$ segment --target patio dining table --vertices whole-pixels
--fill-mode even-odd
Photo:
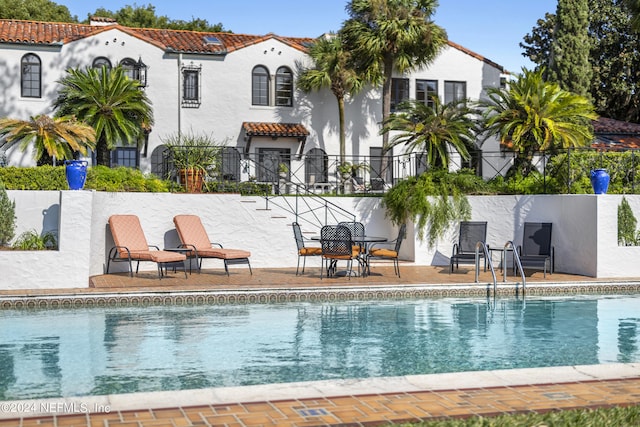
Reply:
[[[362,246],[364,250],[363,255],[369,252],[368,251],[370,246],[375,243],[383,243],[388,241],[388,237],[376,236],[365,235],[361,236],[352,236],[352,240],[354,244],[358,244]],[[362,256],[357,259],[363,267],[363,276],[365,275],[368,267],[367,262],[367,256]],[[310,237],[311,240],[321,241],[321,235],[315,235]],[[358,274],[353,272],[350,274]],[[348,272],[344,273],[347,274]]]

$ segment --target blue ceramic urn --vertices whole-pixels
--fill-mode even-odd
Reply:
[[[88,162],[81,160],[67,160],[65,162],[66,170],[65,168],[67,182],[70,190],[81,190],[84,186],[86,178]]]
[[[594,193],[595,194],[606,194],[610,180],[610,176],[605,169],[596,169],[591,171],[590,178]]]

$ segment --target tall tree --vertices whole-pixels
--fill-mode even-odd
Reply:
[[[597,118],[592,104],[587,98],[565,90],[554,82],[548,82],[543,79],[544,68],[534,72],[523,68],[523,73],[507,88],[491,88],[487,90],[488,99],[479,102],[484,109],[485,131],[487,136],[498,136],[502,144],[511,144],[519,154],[519,164],[522,168],[519,172],[526,176],[531,170],[531,161],[535,153],[541,150],[587,146],[593,139],[593,130],[591,121]]]
[[[338,104],[340,151],[340,164],[344,163],[346,154],[345,117],[345,97],[356,93],[363,87],[363,80],[352,67],[351,52],[346,50],[342,39],[339,34],[332,34],[317,39],[308,51],[313,63],[313,67],[302,69],[297,82],[300,89],[306,92],[316,91],[325,88],[329,88],[335,97]]]
[[[32,143],[34,147],[34,158],[39,161],[45,154],[49,158],[55,158],[59,160],[72,159],[75,152],[87,155],[87,148],[95,148],[95,132],[93,128],[69,116],[54,118],[43,114],[25,120],[6,118],[0,119],[0,136],[5,138],[2,146],[6,148],[19,144],[21,150],[26,150]]]
[[[197,31],[210,32],[220,32],[225,31],[223,25],[220,23],[213,25],[209,24],[205,19],[194,18],[190,21],[178,20],[173,20],[166,16],[157,16],[155,6],[149,4],[146,6],[139,6],[135,4],[133,6],[127,5],[114,12],[102,7],[87,16],[85,23],[88,23],[91,16],[100,16],[115,19],[119,24],[130,27],[141,28],[156,28]]]
[[[603,116],[625,121],[640,122],[640,33],[634,33],[631,29],[631,17],[626,2],[631,0],[588,0],[590,15],[589,34],[591,47],[589,60],[592,65],[592,76],[590,84],[590,93],[597,112]],[[520,45],[524,50],[524,55],[530,58],[539,67],[549,67],[549,48],[553,39],[556,15],[547,14],[544,20],[540,19],[531,34],[527,34]]]
[[[433,22],[431,18],[438,4],[436,0],[351,0],[346,7],[350,17],[344,24],[341,31],[358,67],[362,71],[367,81],[382,83],[382,117],[385,122],[391,113],[391,93],[393,71],[401,73],[408,72],[430,64],[446,44],[447,38],[445,30]],[[389,149],[389,133],[383,133],[382,149],[384,155]]]
[[[590,41],[588,36],[589,20],[588,0],[558,0],[556,16],[556,26],[551,47],[551,55],[548,79],[559,83],[560,87],[571,92],[584,96],[589,96],[591,77],[591,65],[589,58]]]
[[[390,145],[395,146],[403,143],[407,152],[415,151],[427,153],[427,163],[433,167],[447,168],[450,160],[451,148],[455,149],[464,159],[469,159],[469,147],[473,146],[478,128],[465,99],[443,104],[438,96],[432,96],[432,104],[428,105],[421,101],[414,100],[401,104],[398,112],[392,113],[384,124],[382,132],[396,131],[397,133],[391,138]]]
[[[33,20],[38,21],[63,22],[77,22],[77,17],[72,16],[70,12],[66,6],[58,4],[49,0],[0,0],[0,19],[7,19]]]
[[[59,115],[73,115],[93,127],[96,133],[96,161],[98,165],[110,166],[110,152],[117,144],[132,145],[138,144],[142,139],[145,130],[153,124],[153,117],[151,104],[144,91],[140,89],[138,81],[128,78],[121,66],[110,69],[103,67],[99,69],[88,68],[84,70],[76,69],[68,69],[68,75],[59,82],[62,86],[54,103]]]

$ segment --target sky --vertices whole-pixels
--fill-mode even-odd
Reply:
[[[83,20],[98,8],[103,7],[114,12],[127,5],[145,6],[151,4],[155,6],[156,15],[168,17],[173,20],[206,19],[211,25],[221,23],[224,28],[239,34],[263,35],[269,33],[287,36],[314,38],[326,32],[337,31],[348,17],[345,11],[346,0],[146,0],[134,1],[120,0],[59,0],[55,2],[67,6],[72,14]],[[531,33],[538,19],[544,18],[545,13],[555,13],[557,0],[440,0],[433,20],[446,30],[449,40],[458,44],[501,65],[510,72],[520,72],[522,67],[533,68],[533,64],[523,56],[519,44],[527,33]]]

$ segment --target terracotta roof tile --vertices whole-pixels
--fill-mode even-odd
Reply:
[[[276,39],[298,50],[306,51],[308,45],[314,39],[306,38],[281,37],[274,34],[268,34],[263,36],[226,33],[217,33],[162,29],[134,28],[125,27],[117,24],[109,25],[91,25],[68,23],[10,20],[0,20],[0,43],[53,44],[63,44],[115,28],[133,36],[151,43],[166,51],[189,53],[216,54],[223,54],[270,39]],[[220,40],[220,44],[210,43],[204,39],[208,36]],[[91,18],[102,22],[99,18]]]
[[[309,131],[301,124],[297,123],[284,123],[262,122],[243,122],[242,126],[248,136],[259,136],[282,137],[305,137],[309,135]]]

